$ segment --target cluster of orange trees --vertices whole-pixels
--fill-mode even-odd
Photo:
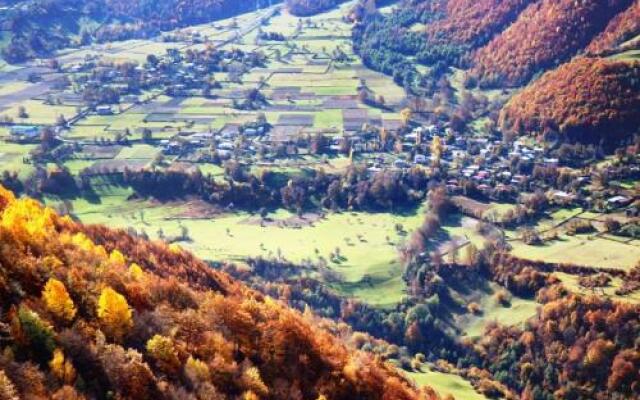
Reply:
[[[545,303],[538,318],[529,322],[525,330],[493,326],[487,331],[476,348],[487,359],[486,366],[499,381],[520,390],[522,399],[634,399],[640,397],[640,352],[637,345],[640,332],[639,307],[625,302],[615,302],[598,297],[584,297],[568,293],[559,285],[540,291],[538,298]]]
[[[599,54],[610,50],[622,44],[626,41],[632,39],[640,33],[640,0],[635,0],[633,5],[613,18],[609,23],[606,29],[601,33],[591,42],[587,48],[587,52],[593,54]]]
[[[481,86],[518,86],[526,83],[536,74],[552,68],[565,61],[587,46],[594,36],[604,30],[610,20],[618,13],[630,6],[631,0],[602,1],[598,0],[542,0],[533,2],[521,13],[513,24],[475,54],[473,73],[478,77]]]
[[[569,140],[597,143],[601,140],[612,143],[623,137],[638,126],[640,122],[640,63],[623,62],[597,58],[579,58],[545,74],[521,92],[514,96],[501,112],[499,123],[504,132],[531,133],[544,135],[553,133],[567,136]]]
[[[17,199],[9,192],[0,187],[0,298],[3,309],[0,318],[0,399],[66,399],[102,398],[128,399],[432,399],[436,396],[428,390],[418,391],[389,367],[367,354],[346,348],[338,339],[319,327],[310,315],[303,315],[234,281],[224,273],[216,271],[178,247],[148,241],[99,226],[83,227],[30,199]]]
[[[499,33],[507,25],[512,22],[530,2],[526,0],[509,1],[505,0],[482,0],[478,1],[468,0],[449,0],[442,7],[443,18],[427,24],[426,29],[427,41],[431,43],[467,45],[475,48],[484,44],[490,40],[494,34]]]

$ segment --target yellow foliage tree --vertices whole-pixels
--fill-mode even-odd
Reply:
[[[180,368],[180,364],[174,344],[171,338],[159,335],[155,335],[147,342],[146,347],[149,354],[158,364],[161,368],[168,372],[175,372]]]
[[[431,149],[432,159],[435,165],[439,164],[443,151],[443,145],[439,136],[434,136],[432,140],[431,147]]]
[[[117,265],[125,265],[126,261],[126,260],[124,256],[120,251],[116,249],[111,252],[109,256],[109,260],[112,264]]]
[[[180,245],[173,243],[169,245],[169,251],[175,254],[180,254],[182,253],[182,249]]]
[[[70,384],[74,382],[76,377],[76,371],[72,363],[69,359],[66,359],[64,354],[61,349],[58,348],[54,350],[53,357],[49,364],[52,374],[63,383]]]
[[[91,239],[87,237],[84,233],[80,232],[72,236],[71,243],[83,250],[87,252],[92,253],[101,257],[106,257],[106,251],[103,246],[99,246],[95,245]]]
[[[0,399],[7,400],[19,400],[20,398],[16,389],[12,381],[8,378],[3,370],[0,370]]]
[[[132,263],[129,268],[129,273],[132,279],[137,280],[141,280],[144,276],[144,272],[141,266],[136,263]]]
[[[12,231],[20,240],[36,243],[41,243],[53,232],[54,226],[54,219],[55,213],[49,208],[43,208],[37,201],[30,199],[20,199],[8,202],[0,219],[0,226]]]
[[[97,314],[102,323],[106,333],[116,340],[120,340],[133,325],[132,318],[132,311],[129,306],[125,297],[108,286],[102,290],[99,300]]]
[[[190,356],[185,365],[185,374],[190,381],[196,386],[200,384],[209,380],[210,376],[210,372],[209,368],[207,364]]]
[[[258,395],[251,391],[246,391],[243,396],[243,400],[260,400],[260,398]]]
[[[42,297],[48,310],[57,317],[65,321],[71,321],[75,316],[77,311],[73,302],[64,284],[60,281],[54,278],[50,278],[47,282],[42,293]]]
[[[407,107],[402,110],[401,110],[400,114],[401,120],[403,125],[406,126],[408,125],[413,115],[413,113],[411,109]]]
[[[244,371],[243,376],[243,381],[247,389],[249,390],[265,396],[269,393],[269,389],[263,381],[258,368],[254,367],[249,367]]]

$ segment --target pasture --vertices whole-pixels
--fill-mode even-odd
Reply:
[[[165,237],[179,236],[183,226],[187,229],[190,240],[179,244],[205,259],[214,261],[233,260],[242,260],[248,257],[259,257],[282,258],[299,264],[309,260],[315,264],[325,263],[339,279],[328,283],[342,294],[355,297],[375,306],[393,306],[404,297],[405,284],[401,278],[402,268],[399,262],[397,248],[415,228],[419,226],[423,219],[421,209],[405,214],[350,212],[323,215],[308,214],[302,218],[281,209],[264,221],[258,216],[243,212],[222,214],[205,217],[193,212],[194,208],[201,209],[201,202],[190,203],[180,202],[161,204],[151,201],[126,201],[132,192],[128,189],[108,185],[106,181],[97,191],[99,198],[92,201],[80,198],[72,201],[73,213],[84,223],[97,223],[118,228],[133,228],[145,232],[152,238],[158,238],[160,229]],[[221,172],[214,169],[207,172],[214,174]],[[396,230],[398,224],[402,226],[403,232]],[[57,199],[48,199],[54,204]]]
[[[488,398],[481,394],[475,391],[470,382],[457,375],[432,370],[427,367],[423,367],[423,370],[419,372],[403,372],[419,386],[427,385],[436,390],[441,397],[448,395],[452,395],[455,399],[468,400],[487,400]]]

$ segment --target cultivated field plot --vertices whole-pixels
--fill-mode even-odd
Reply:
[[[31,125],[53,125],[57,123],[59,117],[63,116],[67,121],[77,115],[77,110],[75,106],[57,105],[50,105],[38,100],[27,100],[15,103],[11,106],[3,110],[0,114],[10,117],[17,123]],[[26,114],[21,115],[19,111],[23,108]]]
[[[0,164],[3,170],[18,172],[20,178],[25,179],[36,169],[33,165],[24,163],[26,158],[27,160],[30,151],[34,150],[36,145],[22,145],[6,143],[0,146]]]

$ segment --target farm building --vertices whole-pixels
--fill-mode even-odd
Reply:
[[[629,205],[632,201],[632,199],[628,197],[624,196],[614,196],[606,201],[607,205],[611,207],[616,207],[614,208],[623,207]]]
[[[97,114],[100,115],[112,115],[113,113],[111,106],[104,105],[102,106],[98,106],[96,109]]]
[[[31,125],[17,125],[10,128],[10,134],[13,140],[22,141],[37,141],[40,136],[40,127]]]

